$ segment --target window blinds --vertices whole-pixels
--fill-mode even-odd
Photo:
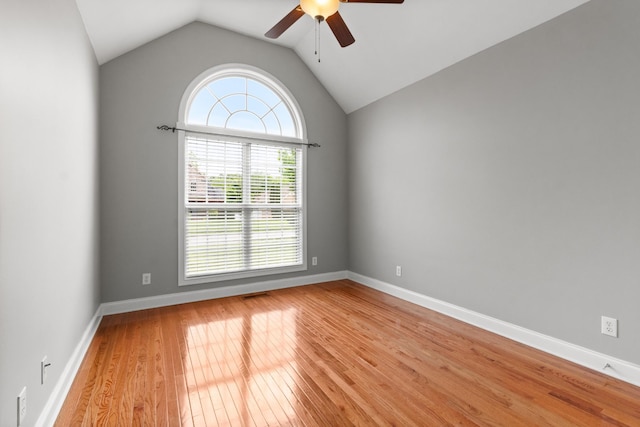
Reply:
[[[224,138],[209,138],[186,135],[185,140],[185,183],[184,218],[185,278],[298,265],[303,264],[302,183],[302,173],[301,148],[260,142],[235,141]]]

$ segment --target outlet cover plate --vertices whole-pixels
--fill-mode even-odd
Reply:
[[[602,316],[601,319],[601,334],[608,335],[614,337],[618,337],[618,319]]]

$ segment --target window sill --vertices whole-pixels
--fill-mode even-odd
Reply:
[[[181,276],[179,279],[179,286],[185,286],[235,280],[249,278],[255,278],[279,274],[283,274],[295,272],[306,271],[307,267],[306,262],[302,264],[291,266],[243,271],[217,274],[213,275],[199,276],[191,278],[185,278]]]

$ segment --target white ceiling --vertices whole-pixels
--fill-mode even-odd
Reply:
[[[292,48],[308,66],[346,112],[351,112],[485,49],[553,18],[589,0],[405,0],[405,4],[341,4],[340,12],[357,41],[351,46],[341,49],[326,24],[321,25],[321,63],[316,60],[314,21],[306,15],[276,40],[266,39],[263,34],[297,5],[296,0],[76,0],[97,57],[101,64],[193,21],[200,21]]]

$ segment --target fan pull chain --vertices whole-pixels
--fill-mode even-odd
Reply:
[[[315,35],[315,55],[317,56],[318,62],[319,63],[321,62],[320,49],[320,25],[323,18],[319,15],[317,18],[316,16]]]
[[[318,21],[317,31],[318,35],[318,42],[317,40],[318,45],[317,49],[318,53],[318,63],[322,62],[321,61],[321,34],[320,21]]]

